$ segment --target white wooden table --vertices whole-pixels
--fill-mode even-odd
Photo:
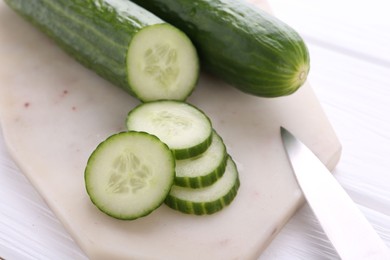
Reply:
[[[389,5],[387,1],[376,0],[372,1],[349,1],[269,0],[276,15],[299,31],[309,46],[311,57],[310,81],[342,144],[343,150],[341,160],[335,170],[334,174],[381,236],[390,247],[390,105],[390,16],[388,15]],[[305,205],[291,220],[269,247],[260,259],[337,259],[338,257],[331,244],[324,234],[309,207]]]
[[[351,196],[386,243],[390,246],[390,26],[389,5],[386,0],[361,1],[349,1],[269,0],[275,14],[300,32],[309,47],[311,55],[311,70],[309,79],[343,146],[343,153],[340,162],[333,173]],[[85,255],[77,246],[28,181],[19,171],[8,155],[0,131],[0,258],[11,259],[86,259]],[[260,259],[338,259],[337,254],[316,220],[309,207],[305,204],[294,216],[262,255]]]

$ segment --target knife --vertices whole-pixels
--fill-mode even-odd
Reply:
[[[378,235],[352,200],[326,167],[316,156],[313,152],[287,130],[281,126],[281,134],[284,146],[299,185],[309,205],[316,216],[325,233],[342,259],[354,260],[363,259],[376,259],[381,260],[390,259],[390,253],[388,248]]]

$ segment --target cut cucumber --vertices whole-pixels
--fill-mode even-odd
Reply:
[[[127,60],[130,86],[133,86],[133,90],[141,100],[146,101],[166,99],[177,100],[183,100],[191,93],[195,86],[198,78],[198,63],[196,53],[194,48],[187,37],[183,33],[169,25],[165,24],[159,24],[145,28],[136,34],[129,49]]]
[[[199,68],[196,50],[187,36],[182,32],[141,7],[127,0],[35,0],[31,1],[19,0],[5,0],[8,5],[51,37],[70,54],[87,67],[106,79],[119,86],[142,101],[147,101],[163,99],[185,100],[192,92],[198,80]]]
[[[169,192],[174,181],[175,169],[175,160],[172,153],[166,144],[162,142],[155,136],[146,133],[138,132],[122,132],[111,136],[99,145],[91,155],[88,161],[85,171],[85,183],[87,192],[92,202],[103,212],[118,219],[131,220],[147,215],[161,205]]]
[[[173,152],[176,159],[185,159],[196,156],[207,150],[211,143],[212,139],[212,127],[210,119],[201,111],[188,103],[176,101],[169,101],[156,101],[141,104],[129,112],[126,122],[128,130],[137,131],[143,131],[157,136],[161,140],[168,145]]]
[[[226,148],[221,137],[214,131],[211,145],[205,152],[198,156],[183,160],[176,160],[176,170],[175,185],[184,187],[199,188],[209,186],[218,180],[223,174],[225,170],[228,156],[227,153]]]
[[[196,46],[204,68],[226,80],[237,88],[247,93],[259,96],[272,97],[288,95],[296,91],[305,81],[309,72],[309,52],[303,40],[295,30],[275,17],[257,8],[244,0],[215,0],[211,1],[199,0],[132,0],[185,32],[192,40]]]
[[[207,187],[196,189],[181,187],[174,185],[166,199],[165,202],[171,208],[187,214],[201,215],[212,214],[221,210],[232,202],[236,195],[240,185],[238,173],[236,166],[233,160],[229,156],[225,172],[222,177],[212,185]]]

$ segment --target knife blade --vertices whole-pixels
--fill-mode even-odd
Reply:
[[[325,233],[342,259],[349,259],[353,260],[362,259],[390,259],[390,253],[388,248],[364,216],[357,206],[327,168],[306,145],[299,140],[285,128],[281,127],[281,134],[284,146],[299,185],[310,207],[314,213],[322,227]]]

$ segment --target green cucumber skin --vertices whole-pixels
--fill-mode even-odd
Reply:
[[[227,152],[226,146],[224,144],[224,156],[222,161],[220,165],[215,169],[207,174],[202,176],[192,177],[181,177],[176,175],[175,178],[174,184],[178,186],[184,187],[195,188],[201,188],[209,186],[216,182],[220,177],[224,174],[229,156]]]
[[[236,172],[236,179],[234,185],[230,188],[229,192],[220,198],[216,200],[212,201],[199,202],[191,201],[187,201],[171,195],[170,192],[167,196],[164,203],[169,207],[180,212],[185,214],[198,215],[210,215],[218,212],[225,208],[232,203],[236,196],[241,185],[239,175],[236,164],[231,158],[228,154],[228,159],[232,162]]]
[[[205,141],[201,143],[196,146],[191,147],[184,149],[172,149],[172,151],[175,157],[175,159],[180,160],[186,159],[197,156],[201,154],[206,151],[209,146],[211,145],[212,141],[212,136],[210,133],[210,135]]]
[[[227,153],[224,158],[222,163],[212,172],[211,172],[204,176],[200,176],[191,178],[187,177],[180,177],[176,176],[174,181],[175,185],[183,187],[197,188],[201,188],[209,186],[216,182],[223,174],[226,167],[228,157]]]
[[[233,201],[237,194],[240,186],[240,182],[238,178],[235,184],[227,195],[223,197],[218,200],[210,202],[188,202],[178,198],[168,195],[165,200],[165,204],[171,208],[179,211],[186,214],[199,215],[210,215],[220,211],[229,205]]]
[[[128,80],[126,58],[129,45],[133,37],[141,28],[151,25],[165,23],[161,19],[130,2],[124,3],[132,8],[130,11],[111,6],[110,2],[120,3],[119,1],[101,0],[103,1],[91,0],[35,0],[31,1],[19,0],[5,0],[6,3],[19,14],[35,25],[52,38],[66,51],[82,64],[104,78],[123,89],[132,95],[136,96],[129,85]]]
[[[243,1],[237,0],[131,0],[182,30],[191,38],[197,49],[202,64],[207,70],[223,79],[242,91],[256,96],[269,97],[285,96],[293,93],[305,82],[309,69],[309,55],[307,47],[298,33],[286,24],[269,14]]]

